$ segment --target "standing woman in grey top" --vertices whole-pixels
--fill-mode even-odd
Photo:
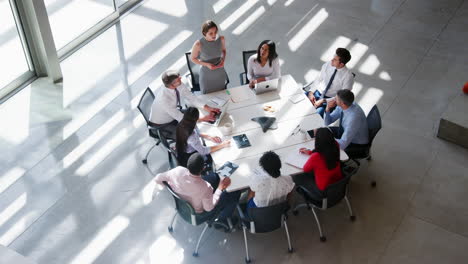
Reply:
[[[196,64],[201,65],[199,75],[200,91],[204,94],[224,89],[225,87],[227,76],[224,65],[226,54],[225,41],[224,36],[218,36],[218,27],[213,21],[209,20],[202,24],[202,31],[203,37],[196,41],[192,47],[191,56],[191,60]]]

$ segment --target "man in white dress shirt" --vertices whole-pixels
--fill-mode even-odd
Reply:
[[[205,121],[207,122],[215,120],[215,114],[221,111],[220,109],[211,107],[206,104],[201,100],[192,94],[186,86],[182,83],[180,74],[177,71],[169,70],[162,75],[162,81],[164,85],[156,96],[153,102],[150,117],[150,124],[160,129],[161,132],[168,138],[175,140],[175,130],[178,123],[183,117],[182,101],[185,101],[194,106],[205,110],[209,112],[209,114],[200,118],[198,121]]]
[[[309,99],[317,110],[321,117],[323,117],[327,102],[333,100],[338,91],[345,89],[352,90],[354,82],[354,74],[345,66],[351,59],[351,54],[346,48],[338,48],[332,60],[323,64],[320,74],[314,81],[308,95]]]

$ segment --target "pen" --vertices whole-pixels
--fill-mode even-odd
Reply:
[[[293,130],[293,131],[290,136],[293,136],[296,132],[297,128],[301,125],[299,123]]]

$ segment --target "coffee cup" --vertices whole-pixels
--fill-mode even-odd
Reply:
[[[232,132],[232,124],[230,123],[225,123],[227,124],[223,124],[225,125],[221,127],[221,131],[223,135],[230,135]]]

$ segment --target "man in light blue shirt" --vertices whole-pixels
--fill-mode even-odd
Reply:
[[[352,159],[351,151],[353,153],[364,151],[368,148],[369,138],[369,132],[365,114],[361,107],[356,103],[354,103],[354,94],[349,90],[339,90],[334,101],[328,103],[325,111],[325,115],[324,119],[326,127],[340,118],[340,127],[330,127],[338,141],[341,149],[345,150]],[[335,110],[331,112],[329,110],[336,106],[337,106]]]

